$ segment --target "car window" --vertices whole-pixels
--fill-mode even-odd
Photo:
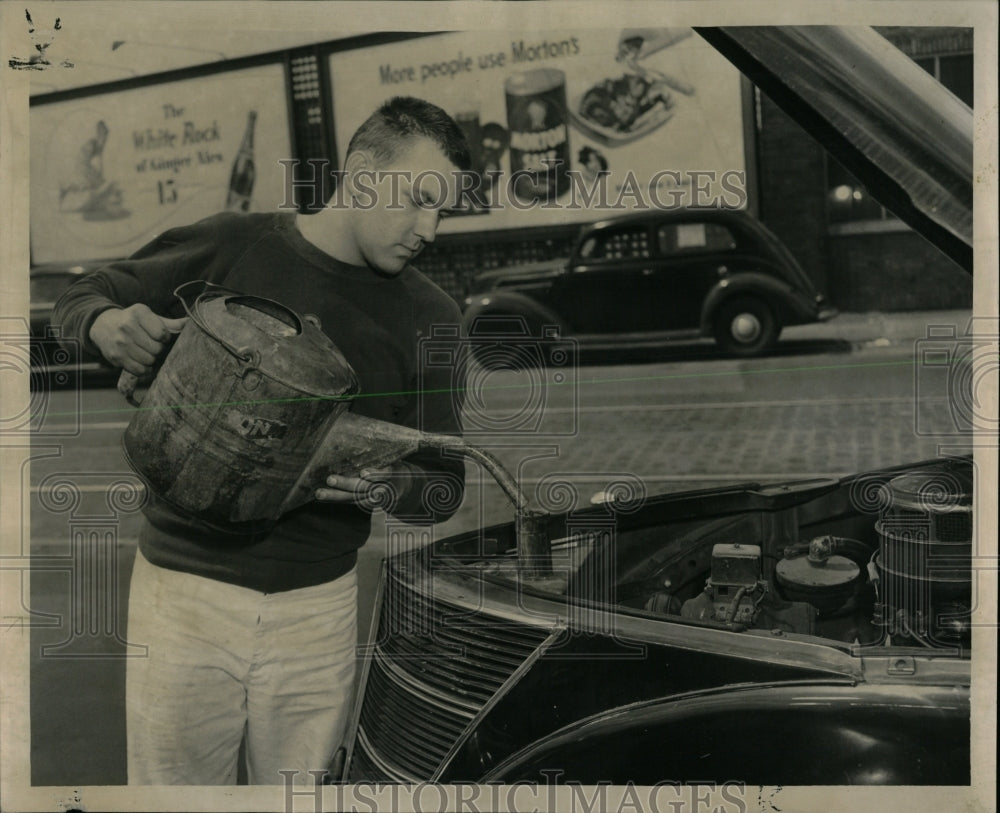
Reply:
[[[581,257],[589,259],[605,259],[609,260],[628,259],[641,259],[650,257],[650,248],[647,228],[643,226],[607,230],[587,238],[581,248],[580,253]]]
[[[664,224],[658,228],[658,243],[661,254],[685,253],[695,251],[717,251],[730,250],[736,247],[736,241],[731,231],[725,225],[709,222],[695,222],[691,223]]]

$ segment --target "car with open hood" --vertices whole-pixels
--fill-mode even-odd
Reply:
[[[384,565],[373,630],[346,750],[344,781],[532,782],[635,783],[740,781],[750,785],[968,785],[970,781],[970,696],[972,657],[974,469],[971,458],[955,455],[849,476],[770,484],[750,483],[636,499],[613,496],[585,508],[549,514],[518,507],[510,521],[450,537],[389,558]],[[899,55],[888,53],[871,30],[807,27],[697,29],[871,188],[881,190],[897,215],[971,271],[972,112]]]

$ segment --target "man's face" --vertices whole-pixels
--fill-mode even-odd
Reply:
[[[351,213],[354,237],[359,251],[367,264],[385,273],[394,274],[400,272],[426,245],[434,240],[442,217],[446,216],[456,207],[458,200],[458,182],[455,174],[457,169],[434,142],[422,137],[413,140],[391,163],[373,168],[369,165],[356,179],[356,186],[362,184],[368,189],[358,196],[365,209],[353,208]]]

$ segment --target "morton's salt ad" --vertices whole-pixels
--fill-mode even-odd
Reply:
[[[291,154],[282,65],[275,64],[135,88],[35,104],[31,111],[31,243],[33,264],[124,257],[167,228],[188,224],[226,209],[237,211],[271,211],[281,203],[284,190],[283,166],[276,161]]]
[[[338,146],[342,153],[353,131],[380,102],[397,95],[419,96],[443,107],[462,127],[471,149],[476,180],[468,196],[470,212],[489,216],[456,218],[448,221],[447,230],[462,231],[485,228],[521,227],[584,221],[637,208],[677,208],[685,205],[742,208],[747,201],[740,73],[689,28],[649,28],[645,29],[486,32],[457,32],[334,54],[330,58],[335,129]]]

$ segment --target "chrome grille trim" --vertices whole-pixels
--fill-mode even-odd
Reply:
[[[357,734],[358,739],[358,743],[363,749],[366,758],[387,775],[392,781],[404,784],[416,784],[419,782],[418,778],[408,775],[397,768],[391,765],[379,756],[368,740],[363,730],[359,730]]]
[[[377,621],[372,628],[374,645],[369,648],[354,735],[355,756],[349,756],[346,781],[418,782],[437,777],[475,728],[484,710],[492,707],[498,694],[506,691],[538,657],[538,652],[553,640],[553,627],[535,625],[484,610],[433,598],[434,582],[422,568],[424,563],[407,560],[385,564]],[[405,580],[411,575],[418,580],[414,585]],[[412,573],[401,570],[409,566],[418,569]],[[359,771],[378,775],[362,776]]]
[[[480,721],[535,664],[540,657],[557,641],[562,637],[566,630],[565,626],[560,626],[553,629],[546,639],[534,651],[510,676],[500,689],[487,701],[476,716],[453,744],[442,760],[432,779],[436,782],[440,781],[443,774],[469,738],[475,731]]]
[[[478,706],[453,696],[449,696],[433,687],[406,673],[404,669],[396,664],[377,648],[375,654],[375,659],[379,666],[397,680],[399,684],[406,686],[415,692],[427,695],[426,701],[448,711],[465,716],[469,719],[475,716]],[[459,705],[463,708],[455,708]]]

